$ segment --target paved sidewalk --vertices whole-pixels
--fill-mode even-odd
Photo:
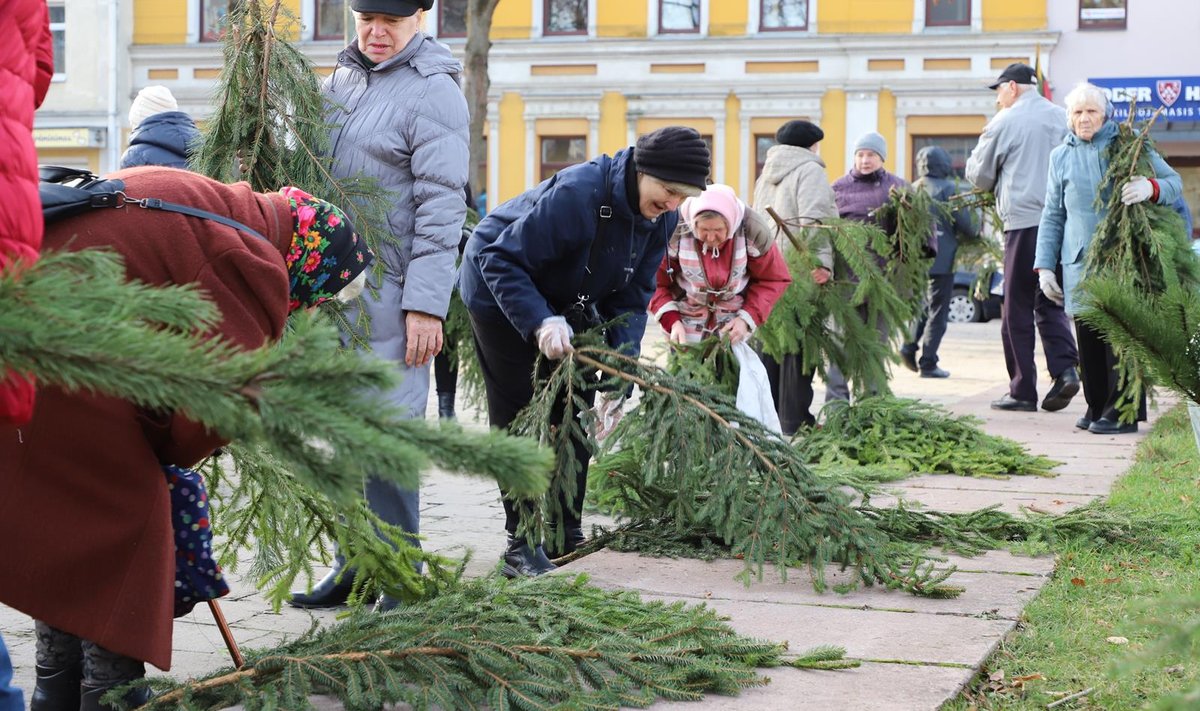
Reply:
[[[1052,559],[1019,557],[996,551],[971,559],[949,557],[958,570],[948,582],[966,587],[966,593],[956,600],[932,600],[868,588],[846,594],[814,593],[807,571],[794,570],[784,583],[771,571],[764,582],[745,587],[733,579],[740,562],[666,561],[604,551],[571,564],[567,571],[587,571],[597,585],[638,590],[647,598],[705,603],[729,616],[733,627],[747,635],[786,642],[795,653],[823,643],[845,646],[848,656],[868,660],[859,670],[814,672],[785,669],[767,670],[771,684],[733,697],[709,697],[699,703],[658,703],[654,709],[813,709],[932,710],[955,695],[1013,625],[1053,571]],[[965,511],[995,504],[1014,512],[1024,505],[1060,513],[1104,495],[1127,467],[1147,425],[1139,435],[1097,436],[1072,427],[1084,410],[1082,394],[1062,413],[1008,413],[989,410],[988,402],[1004,393],[1006,377],[1000,345],[999,321],[983,324],[952,324],[941,350],[942,366],[953,373],[948,380],[924,379],[897,367],[892,387],[897,395],[942,403],[955,412],[982,417],[988,431],[1024,442],[1030,450],[1063,461],[1055,478],[978,479],[943,475],[918,476],[889,487],[893,494],[938,510]],[[493,484],[432,471],[422,486],[422,523],[427,547],[455,556],[473,550],[468,575],[491,573],[503,547],[502,510]],[[250,585],[233,575],[230,583],[236,593],[220,602],[241,646],[270,646],[308,630],[313,620],[332,621],[334,612],[272,611]],[[203,675],[229,663],[222,641],[204,606],[176,623],[172,677]],[[33,686],[33,626],[27,617],[0,605],[0,626],[16,665],[16,682],[28,690]],[[656,348],[657,333],[650,334],[647,345]],[[1042,394],[1050,386],[1043,373]]]

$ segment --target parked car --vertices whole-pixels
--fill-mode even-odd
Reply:
[[[974,272],[957,271],[954,276],[953,294],[950,301],[948,319],[952,323],[985,322],[1000,316],[1003,299],[1003,277],[999,271],[992,272],[991,282],[987,299],[983,301],[974,298],[973,293],[976,276]]]

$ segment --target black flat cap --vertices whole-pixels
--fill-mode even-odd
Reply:
[[[406,17],[413,15],[419,10],[430,11],[435,0],[350,0],[351,10],[362,13],[375,13]]]
[[[1006,67],[995,82],[989,85],[989,88],[993,90],[1002,84],[1011,81],[1021,84],[1032,85],[1036,83],[1036,77],[1034,69],[1027,65],[1022,63],[1013,63]]]

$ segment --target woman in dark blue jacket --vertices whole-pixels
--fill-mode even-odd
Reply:
[[[142,166],[162,166],[188,170],[188,150],[199,138],[199,132],[193,119],[185,113],[177,110],[176,100],[166,87],[153,85],[142,89],[132,103],[129,115],[131,125],[130,144],[118,163],[121,169]]]
[[[678,220],[676,209],[683,198],[703,191],[711,167],[708,147],[695,130],[672,125],[641,137],[635,146],[568,168],[533,189],[496,208],[480,222],[466,245],[460,273],[460,292],[471,317],[476,349],[486,385],[490,425],[506,429],[519,411],[531,401],[533,372],[539,353],[552,360],[570,354],[573,331],[622,316],[624,321],[607,332],[609,346],[636,355],[639,351],[655,274]],[[506,527],[509,537],[504,573],[509,576],[538,575],[553,569],[541,545],[529,546],[524,536],[517,535],[523,511],[505,496]],[[550,524],[554,530],[561,522],[565,543],[559,554],[571,553],[582,540],[581,514],[589,454],[586,442],[577,441],[574,450],[580,465],[575,478],[575,495],[560,502],[565,521]],[[602,419],[618,415],[621,397],[601,402]]]

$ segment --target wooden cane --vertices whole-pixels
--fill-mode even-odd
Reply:
[[[232,659],[235,668],[240,669],[245,665],[245,661],[232,634],[231,630],[216,600],[208,600],[208,605],[212,613],[219,630]]]

